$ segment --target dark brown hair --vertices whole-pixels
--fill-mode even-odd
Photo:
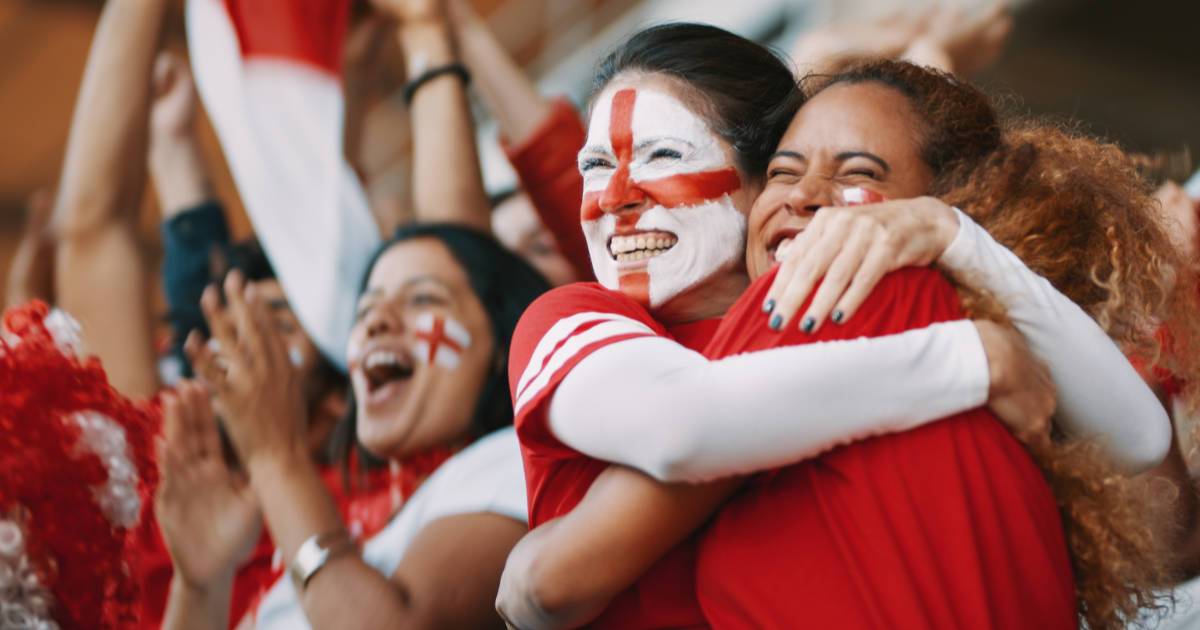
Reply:
[[[748,176],[761,176],[790,118],[769,115],[782,103],[795,101],[799,93],[793,71],[780,55],[761,45],[722,29],[710,25],[690,23],[670,23],[647,28],[632,35],[602,60],[593,80],[593,95],[598,93],[618,75],[629,72],[661,74],[673,79],[696,104],[712,130],[726,140],[735,149],[739,166]]]

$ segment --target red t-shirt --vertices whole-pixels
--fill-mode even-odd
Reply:
[[[522,450],[528,490],[530,528],[573,510],[609,462],[593,459],[563,444],[551,433],[546,412],[547,402],[559,383],[579,361],[602,347],[632,338],[656,336],[671,338],[698,350],[715,334],[716,322],[703,322],[682,328],[675,337],[651,317],[642,306],[621,294],[592,283],[577,283],[553,290],[536,300],[525,313],[515,331],[510,356],[510,384],[516,412],[515,425]],[[672,628],[707,627],[697,601],[694,585],[695,538],[674,548],[628,589],[615,598],[591,628]]]
[[[719,628],[902,628],[989,629],[1076,628],[1074,583],[1055,499],[1030,455],[986,409],[976,409],[903,433],[873,438],[842,447],[810,461],[755,476],[721,511],[700,543],[697,568],[697,592],[709,623]],[[760,308],[774,273],[759,279],[730,311],[706,353],[713,358],[789,345],[893,334],[964,316],[955,290],[936,270],[911,267],[886,276],[854,317],[842,325],[827,324],[810,336],[791,326],[783,333],[770,332]]]

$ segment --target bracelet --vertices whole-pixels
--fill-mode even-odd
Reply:
[[[304,541],[299,548],[293,561],[289,568],[289,572],[298,590],[303,590],[314,576],[331,560],[348,552],[356,549],[355,543],[343,528],[332,532],[312,536]]]
[[[415,78],[407,82],[403,88],[403,100],[406,105],[411,105],[416,92],[427,83],[443,75],[451,74],[459,77],[465,85],[470,83],[470,72],[462,63],[453,62],[447,64],[428,69]]]

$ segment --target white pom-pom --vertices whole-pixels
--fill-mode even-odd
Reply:
[[[112,525],[128,529],[137,524],[141,508],[141,499],[137,491],[137,470],[131,459],[124,429],[110,418],[94,411],[72,413],[71,418],[81,429],[81,446],[98,456],[108,472],[108,478],[104,484],[92,489],[99,506]]]
[[[51,615],[52,597],[49,591],[41,585],[36,573],[25,554],[24,535],[19,525],[15,521],[0,519],[0,628],[18,630],[59,630]]]
[[[84,356],[84,349],[81,336],[81,327],[79,323],[64,311],[55,308],[44,319],[43,324],[50,334],[59,348],[65,355]]]

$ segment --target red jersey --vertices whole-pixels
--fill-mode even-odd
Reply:
[[[702,322],[670,332],[652,318],[642,306],[618,292],[611,291],[593,283],[578,283],[552,290],[535,301],[524,314],[515,331],[510,354],[510,384],[514,403],[516,432],[521,445],[528,489],[530,528],[569,512],[578,504],[597,477],[611,463],[589,457],[563,444],[551,433],[546,412],[547,403],[557,386],[576,364],[596,350],[627,339],[652,336],[669,337],[698,351],[716,331],[716,321]],[[626,591],[617,596],[590,627],[623,629],[707,627],[697,601],[694,585],[696,540],[692,538],[671,551]]]
[[[903,628],[986,629],[1077,628],[1074,583],[1055,499],[1030,455],[986,409],[976,409],[902,433],[872,438],[833,450],[819,458],[756,476],[722,509],[700,543],[697,570],[697,592],[709,623],[719,628]],[[730,311],[706,353],[713,358],[789,345],[892,334],[964,316],[955,290],[936,270],[911,267],[885,277],[853,318],[841,325],[827,324],[810,336],[790,326],[782,334],[770,331],[760,308],[775,273],[760,278]]]

